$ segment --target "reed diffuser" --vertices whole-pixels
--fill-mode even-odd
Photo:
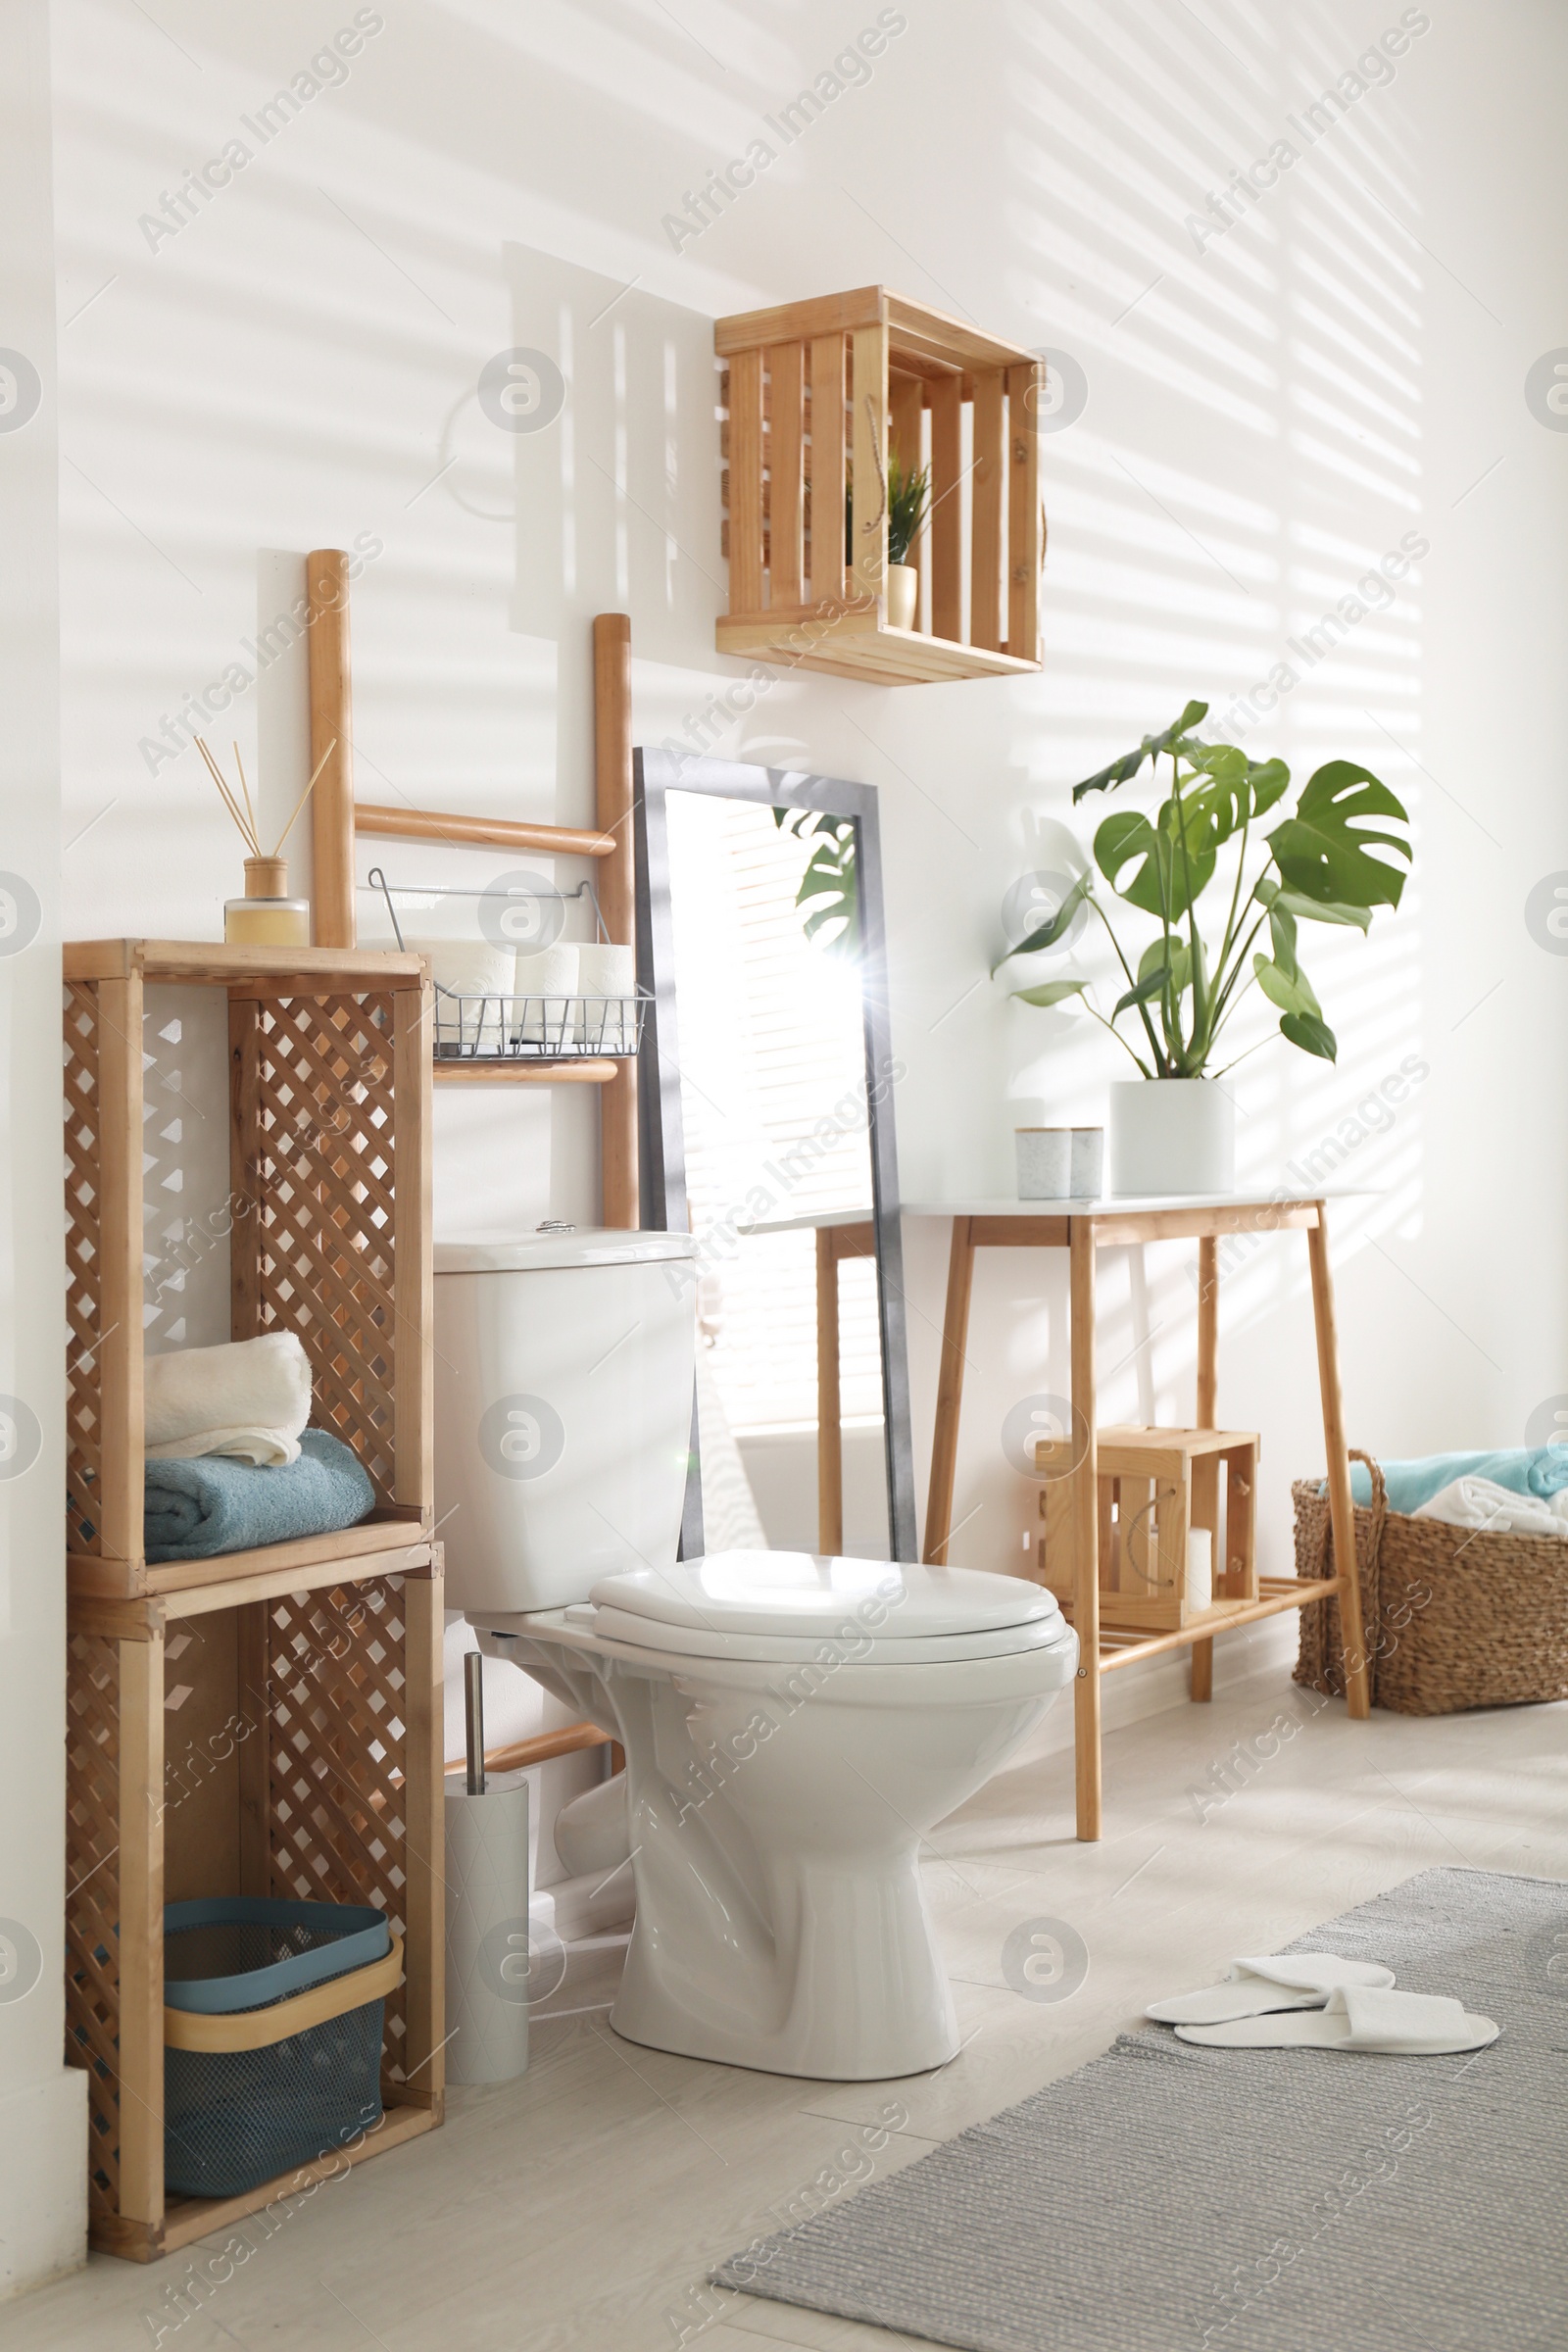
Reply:
[[[249,853],[244,859],[245,897],[224,902],[224,943],[254,946],[309,946],[311,938],[311,913],[309,900],[289,897],[287,861],[280,852],[336,745],[335,740],[321,757],[271,853],[264,853],[237,741],[233,746],[239,789],[237,798],[204,739],[194,740]]]

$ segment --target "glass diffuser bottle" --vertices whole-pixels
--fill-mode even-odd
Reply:
[[[311,942],[311,910],[308,899],[289,897],[287,860],[280,856],[247,858],[244,861],[245,897],[224,902],[224,943],[251,946],[309,946]]]
[[[199,735],[194,739],[218,791],[246,847],[244,897],[224,902],[224,944],[272,948],[310,947],[311,943],[311,909],[309,900],[289,897],[287,861],[281,853],[286,840],[328,760],[337,748],[335,739],[320,757],[270,855],[262,851],[256,816],[237,743],[233,746],[238,784],[238,795],[229,785],[206,741]]]

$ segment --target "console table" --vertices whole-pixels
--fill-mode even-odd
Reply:
[[[951,1217],[953,1229],[923,1555],[929,1565],[944,1562],[950,1539],[968,1320],[976,1250],[987,1247],[1066,1249],[1070,1257],[1070,1339],[1074,1466],[1069,1473],[1077,1591],[1070,1614],[1081,1642],[1075,1700],[1077,1835],[1083,1840],[1099,1839],[1102,1828],[1101,1678],[1134,1659],[1188,1645],[1192,1650],[1192,1697],[1203,1701],[1211,1696],[1213,1622],[1149,1636],[1102,1630],[1100,1609],[1095,1310],[1097,1250],[1177,1239],[1197,1239],[1200,1270],[1196,1422],[1202,1429],[1214,1426],[1217,1383],[1217,1242],[1224,1236],[1300,1229],[1307,1238],[1335,1559],[1340,1573],[1330,1579],[1263,1578],[1258,1599],[1226,1611],[1224,1629],[1337,1596],[1345,1634],[1348,1705],[1351,1718],[1366,1719],[1370,1710],[1348,1462],[1344,1432],[1325,1204],[1321,1198],[1269,1197],[1126,1198],[1039,1202],[981,1200],[904,1203],[905,1216]]]

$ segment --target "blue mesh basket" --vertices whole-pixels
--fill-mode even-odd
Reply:
[[[377,1908],[255,1897],[202,1899],[168,1905],[165,1914],[166,2001],[165,2171],[169,2190],[205,2197],[237,2195],[346,2145],[381,2117],[380,2067],[385,1994],[400,1981],[402,1945]]]

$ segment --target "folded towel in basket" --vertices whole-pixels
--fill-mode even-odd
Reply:
[[[1411,1515],[1488,1533],[1540,1535],[1568,1539],[1568,1488],[1547,1498],[1507,1489],[1484,1478],[1462,1477],[1444,1489]]]
[[[215,1454],[243,1455],[253,1463],[292,1464],[299,1456],[298,1437],[309,1421],[312,1397],[312,1370],[301,1340],[292,1331],[274,1331],[247,1341],[147,1355],[144,1362],[145,1445],[149,1457],[185,1459]]]
[[[1438,1494],[1461,1478],[1482,1478],[1519,1494],[1548,1497],[1568,1487],[1568,1446],[1557,1445],[1532,1448],[1448,1453],[1383,1463],[1390,1511],[1411,1516]],[[1363,1506],[1371,1503],[1370,1477],[1364,1463],[1351,1464],[1353,1500]]]
[[[375,1503],[371,1482],[352,1449],[325,1431],[306,1428],[300,1440],[301,1457],[290,1464],[258,1466],[219,1456],[182,1460],[151,1459],[147,1462],[144,1523],[145,1551],[149,1562],[197,1559],[344,1529],[364,1519]]]

